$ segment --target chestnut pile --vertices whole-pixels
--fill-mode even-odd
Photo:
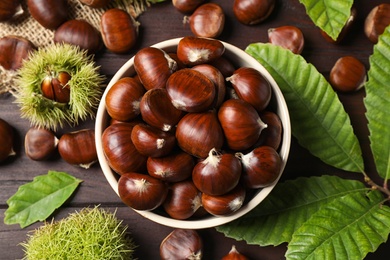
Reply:
[[[218,216],[230,214],[236,211],[249,199],[249,195],[258,189],[272,184],[280,174],[282,162],[277,151],[281,142],[282,126],[279,116],[270,109],[272,93],[271,86],[259,71],[249,67],[236,68],[224,55],[225,47],[220,40],[188,36],[179,40],[176,53],[168,53],[156,47],[147,47],[140,50],[134,57],[135,76],[120,78],[107,92],[105,98],[107,112],[112,119],[102,135],[103,151],[110,167],[119,175],[118,190],[120,197],[125,204],[137,210],[153,210],[160,207],[172,218],[182,219],[209,214]]]

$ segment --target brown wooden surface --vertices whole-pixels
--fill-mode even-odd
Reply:
[[[7,226],[3,223],[4,213],[7,207],[6,200],[17,191],[19,186],[28,182],[38,175],[45,174],[49,170],[65,171],[84,181],[71,199],[52,215],[56,220],[65,217],[70,213],[83,207],[100,204],[104,208],[117,211],[117,217],[124,220],[138,245],[136,256],[140,259],[159,259],[159,245],[162,240],[173,229],[161,226],[143,218],[123,204],[106,181],[98,164],[87,170],[69,165],[58,157],[50,161],[41,162],[33,161],[25,156],[23,143],[25,134],[29,128],[29,121],[20,118],[19,111],[11,94],[0,95],[0,116],[13,125],[17,138],[16,147],[17,153],[15,157],[0,165],[0,259],[20,259],[23,255],[22,248],[18,244],[26,239],[27,232],[38,227],[42,223],[37,223],[23,229],[16,225]],[[368,59],[372,52],[373,46],[363,34],[364,19],[372,8],[380,3],[390,1],[355,1],[358,12],[358,19],[343,44],[337,45],[326,42],[306,14],[303,6],[296,0],[277,0],[277,5],[271,17],[260,25],[246,26],[239,23],[234,17],[232,9],[233,1],[220,0],[215,2],[222,6],[226,15],[225,29],[220,39],[244,49],[248,44],[255,42],[268,42],[267,29],[284,25],[294,25],[302,29],[307,44],[302,55],[326,77],[334,63],[341,56],[352,55],[359,59],[368,67]],[[96,56],[97,63],[101,65],[102,73],[110,78],[139,49],[167,39],[191,35],[190,28],[182,23],[183,15],[175,10],[170,1],[154,5],[138,19],[141,24],[137,46],[128,54],[118,55],[105,51]],[[243,241],[238,242],[223,235],[211,228],[199,231],[205,242],[205,259],[219,259],[228,252],[234,243],[238,250],[252,259],[284,259],[286,245],[274,247],[261,247],[254,245],[248,245]],[[328,174],[336,174],[343,177],[362,180],[362,176],[358,174],[343,172],[326,165],[299,146],[293,137],[290,155],[282,180],[305,176]],[[349,114],[356,133],[362,146],[367,172],[373,176],[375,171],[369,146],[367,123],[364,114],[365,110],[363,106],[364,89],[352,94],[341,94],[340,98]],[[390,242],[380,246],[376,253],[368,255],[367,259],[388,259],[386,251],[390,251]],[[76,129],[94,128],[94,120],[81,123]],[[57,135],[74,130],[68,127],[58,131]]]

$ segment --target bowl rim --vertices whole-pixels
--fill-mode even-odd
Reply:
[[[245,57],[246,66],[255,68],[261,72],[267,79],[271,85],[277,104],[276,112],[281,119],[283,128],[282,141],[279,151],[282,161],[282,166],[278,178],[270,185],[261,189],[247,202],[238,210],[230,215],[222,216],[215,216],[211,215],[205,218],[180,220],[160,215],[152,211],[144,211],[132,209],[143,217],[162,225],[174,228],[197,229],[211,228],[225,224],[237,219],[249,212],[264,200],[277,184],[283,172],[287,162],[290,150],[291,140],[291,126],[288,108],[283,95],[278,85],[269,72],[258,61],[243,50],[229,43],[219,40],[225,47],[225,55],[229,58],[234,59],[234,57]],[[133,62],[134,64],[134,55],[117,71],[109,82],[103,94],[97,110],[95,126],[95,141],[98,158],[99,163],[105,177],[111,187],[119,197],[117,176],[110,167],[105,157],[102,146],[102,134],[107,125],[108,117],[105,100],[108,91],[116,81],[130,73],[134,73]],[[165,50],[176,47],[178,43],[183,37],[179,37],[163,41],[150,46]]]

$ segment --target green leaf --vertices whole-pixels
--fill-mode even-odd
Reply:
[[[333,40],[337,40],[338,36],[350,17],[351,13],[351,8],[353,4],[354,0],[299,0],[306,8],[306,12],[315,25],[328,34]]]
[[[361,181],[345,180],[335,176],[325,176],[306,178],[302,177],[279,184],[275,187],[271,193],[260,205],[244,216],[230,223],[216,228],[219,232],[223,232],[227,236],[239,240],[244,240],[250,244],[257,244],[263,246],[272,245],[276,246],[285,242],[289,242],[294,232],[316,212],[323,206],[329,202],[348,194],[363,193],[368,190]]]
[[[365,86],[366,90],[366,98],[363,100],[366,108],[366,116],[368,120],[368,126],[370,134],[371,147],[378,172],[381,177],[385,179],[390,179],[390,123],[390,69],[390,26],[388,26],[384,32],[379,38],[378,42],[374,47],[373,54],[369,57],[370,69],[368,72],[368,81]]]
[[[289,244],[286,254],[287,259],[363,259],[370,252],[374,252],[380,244],[386,241],[390,230],[390,208],[382,204],[384,200],[383,195],[378,191],[372,191],[368,193],[354,193],[348,194],[329,203],[318,211],[294,233],[293,237]]]
[[[364,172],[364,166],[361,149],[358,140],[353,131],[350,120],[335,92],[325,78],[316,69],[312,64],[308,64],[302,56],[294,54],[290,51],[274,45],[261,43],[253,43],[246,48],[246,52],[250,54],[262,64],[270,73],[278,84],[285,98],[289,111],[291,119],[292,132],[302,146],[326,163],[333,166],[347,171],[360,172]]]
[[[21,229],[38,221],[43,221],[48,217],[68,199],[82,181],[64,172],[49,171],[48,174],[35,177],[33,181],[20,186],[17,192],[7,200],[8,208],[5,212],[4,223],[9,225],[14,224],[20,224]]]

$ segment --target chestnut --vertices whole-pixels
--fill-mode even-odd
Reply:
[[[225,15],[223,10],[221,6],[215,3],[207,3],[199,6],[191,15],[188,19],[191,31],[194,35],[198,37],[217,38],[222,32],[224,28],[225,20]]]
[[[175,229],[164,238],[160,245],[160,256],[161,260],[182,259],[195,259],[199,260],[203,258],[203,243],[202,239],[196,230],[190,229]]]
[[[321,29],[321,34],[325,39],[327,41],[334,44],[338,44],[343,41],[343,40],[347,34],[351,29],[353,25],[354,25],[357,18],[357,11],[355,7],[352,7],[351,10],[350,16],[340,32],[337,38],[338,39],[332,39],[327,33],[322,30]]]
[[[365,20],[364,29],[365,34],[370,41],[374,44],[378,42],[378,38],[384,31],[387,26],[390,25],[390,4],[386,3],[383,3],[373,8],[368,15]]]
[[[216,111],[210,110],[205,112],[199,113],[189,113],[184,116],[179,122],[177,126],[176,132],[176,136],[177,142],[180,148],[184,151],[196,157],[201,158],[206,158],[212,148],[219,150],[221,149],[224,143],[224,138],[222,129],[217,117]]]
[[[16,15],[23,12],[23,10],[21,7],[21,0],[4,0],[0,1],[0,22],[6,21],[11,19]]]
[[[193,67],[191,68],[200,72],[210,79],[214,84],[216,92],[213,107],[219,108],[225,99],[226,95],[226,88],[225,79],[221,72],[215,67],[209,64],[201,64]]]
[[[41,91],[43,96],[54,101],[61,103],[68,103],[70,100],[70,93],[71,89],[68,83],[71,79],[71,75],[67,72],[63,71],[57,73],[54,71],[48,71],[48,75],[44,78],[41,84]]]
[[[139,210],[152,210],[156,208],[161,205],[164,201],[167,195],[168,191],[168,187],[165,183],[146,174],[132,172],[121,175],[118,181],[118,192],[121,199],[125,204],[134,209]]]
[[[234,71],[234,73],[230,77],[226,78],[232,85],[238,97],[252,105],[259,113],[266,108],[270,102],[272,93],[271,86],[267,79],[257,70],[253,68],[249,67],[241,67]]]
[[[135,171],[135,172],[145,170],[146,165],[147,156],[141,155],[135,147],[131,139],[131,135],[133,128],[135,124],[131,123],[124,123],[117,124],[112,124],[106,128],[103,132],[102,137],[102,143],[103,151],[110,167],[119,174]]]
[[[218,118],[223,130],[224,135],[226,139],[227,146],[231,149],[235,151],[240,151],[245,150],[249,148],[255,144],[259,137],[263,129],[265,129],[267,126],[261,119],[259,115],[255,109],[248,103],[240,99],[229,99],[224,102],[221,106],[218,112]]]
[[[179,12],[184,13],[192,13],[198,6],[202,4],[205,0],[172,0],[172,3],[173,5]]]
[[[275,6],[275,0],[235,0],[233,4],[233,13],[237,20],[243,24],[248,25],[254,25],[260,23],[269,17],[273,10]]]
[[[96,8],[101,8],[105,7],[109,4],[111,0],[78,0],[82,3],[89,6],[89,7]]]
[[[176,139],[174,134],[170,132],[165,132],[145,124],[140,123],[134,126],[131,135],[131,139],[135,147],[139,153],[145,156],[156,157],[160,157],[168,155],[175,147],[176,143]]]
[[[195,161],[193,157],[189,154],[180,150],[175,151],[168,155],[163,157],[148,157],[146,165],[148,173],[153,177],[160,179],[167,182],[177,182],[182,181],[191,177],[192,171],[195,165]]]
[[[190,179],[172,184],[169,189],[168,195],[163,204],[163,208],[169,216],[173,218],[182,220],[190,218],[201,206],[201,193]]]
[[[0,64],[4,69],[9,70],[17,70],[22,67],[23,60],[27,59],[30,53],[36,49],[36,48],[32,42],[25,38],[20,36],[8,35],[10,36],[5,36],[0,39]]]
[[[44,27],[51,30],[55,30],[68,19],[68,12],[69,8],[67,0],[27,0],[27,5],[30,13],[33,18],[40,24]]]
[[[87,51],[92,54],[97,53],[103,46],[101,36],[99,31],[87,21],[82,19],[75,19],[64,22],[55,32],[54,35],[54,43],[66,43],[78,46],[82,49]]]
[[[193,66],[205,63],[209,63],[221,57],[225,51],[225,47],[219,40],[208,38],[196,37],[190,36],[186,36],[181,39],[178,44],[177,49],[177,56],[185,65],[189,66]]]
[[[240,160],[232,154],[226,153],[221,153],[215,149],[211,149],[207,158],[197,163],[194,168],[192,172],[192,179],[196,187],[202,192],[211,195],[221,195],[226,193],[232,190],[239,182],[242,168]]]
[[[260,115],[261,118],[264,123],[267,124],[267,128],[263,129],[257,142],[256,143],[254,148],[255,148],[259,146],[269,146],[277,150],[280,146],[282,138],[282,134],[283,130],[282,122],[280,118],[275,112],[269,111],[263,111]]]
[[[164,88],[167,80],[173,72],[177,71],[177,65],[176,61],[169,56],[166,52],[161,49],[153,47],[145,47],[138,51],[134,57],[134,68],[140,80],[144,86],[147,91],[154,88]]]
[[[247,188],[253,189],[262,188],[271,185],[278,177],[280,173],[281,169],[282,161],[279,154],[272,147],[266,146],[261,146],[256,148],[250,152],[246,154],[240,153],[236,153],[236,156],[241,160],[243,167],[242,176],[244,182]]]
[[[213,215],[219,216],[228,215],[235,212],[241,208],[244,202],[246,195],[246,189],[241,185],[237,185],[234,189],[229,192],[219,196],[215,195],[210,195],[202,192],[202,204],[205,210],[209,213]]]
[[[155,88],[147,91],[143,96],[139,105],[142,118],[146,123],[163,131],[172,131],[175,127],[179,121],[184,115],[184,111],[177,109],[172,103],[165,88]]]
[[[363,63],[356,58],[352,56],[345,56],[338,59],[332,68],[330,72],[329,80],[332,86],[336,91],[345,92],[351,92],[356,91],[363,87],[366,82],[367,76],[366,69]]]
[[[79,166],[83,168],[88,169],[93,164],[97,161],[97,153],[95,143],[95,135],[93,129],[85,129],[63,134],[60,138],[58,144],[58,150],[62,159],[63,159],[70,164]]]
[[[126,121],[131,120],[137,117],[140,113],[140,103],[143,96],[145,92],[145,90],[141,83],[135,79],[130,77],[124,77],[115,82],[107,92],[105,97],[107,113],[114,119],[121,121]]]
[[[15,155],[14,146],[14,132],[12,126],[6,121],[0,118],[0,144],[1,142],[0,151],[0,162],[2,162],[10,156],[11,156]]]
[[[25,142],[24,140],[25,150],[26,155],[31,159],[38,161],[45,160],[53,156],[55,150],[56,150],[59,140],[51,130],[43,128],[35,127],[31,127],[27,132],[25,136]]]
[[[129,51],[133,48],[136,43],[138,35],[138,28],[139,24],[131,17],[129,13],[121,9],[117,8],[111,8],[103,13],[101,17],[100,28],[104,45],[112,52],[121,54]]]
[[[211,108],[214,102],[216,94],[216,88],[213,82],[209,78],[199,71],[188,68],[176,71],[169,77],[166,83],[166,89],[169,97],[173,105],[178,109],[187,112],[202,112],[207,110]]]
[[[301,54],[304,47],[304,37],[302,32],[298,27],[289,25],[290,26],[281,26],[276,28],[272,28],[268,29],[268,34],[269,42],[272,44],[282,47],[291,51],[296,54]]]
[[[235,246],[234,244],[231,248],[231,249],[227,255],[223,256],[221,260],[249,260],[249,258],[248,258],[239,252]]]

